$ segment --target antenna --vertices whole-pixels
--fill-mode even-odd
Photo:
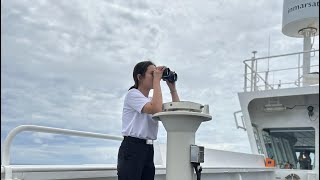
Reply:
[[[311,38],[319,35],[319,2],[312,2],[305,4],[305,0],[294,0],[296,1],[288,0],[284,0],[283,7],[282,31],[286,35],[292,37],[300,38],[304,38],[303,55],[303,85],[307,85],[306,80],[307,77],[310,72],[310,52],[312,47]]]
[[[268,67],[267,72],[269,72],[269,61],[270,57],[269,59],[270,55],[270,35],[269,33],[268,44],[268,64],[267,69]]]

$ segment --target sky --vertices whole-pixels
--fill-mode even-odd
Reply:
[[[142,0],[138,1],[116,0],[1,0],[1,145],[10,130],[20,125],[37,125],[107,134],[121,136],[121,118],[124,95],[133,84],[132,73],[134,65],[140,61],[151,60],[157,65],[165,65],[178,74],[177,89],[181,100],[209,105],[212,120],[201,124],[196,134],[196,144],[210,148],[247,153],[252,152],[246,132],[236,128],[233,113],[241,109],[237,93],[243,92],[243,60],[252,58],[252,50],[258,51],[257,57],[302,51],[302,39],[289,37],[282,34],[282,1],[258,0],[243,1],[239,0],[228,1],[222,0],[188,0],[162,1]],[[116,156],[120,142],[73,137],[41,133],[23,132],[15,138],[11,151],[11,163],[16,164],[116,164]],[[166,131],[160,122],[157,144],[166,143]],[[168,87],[162,82],[163,101],[168,103],[171,99]],[[317,36],[313,48],[319,49],[318,37]]]

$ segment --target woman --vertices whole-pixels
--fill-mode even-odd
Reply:
[[[154,157],[153,140],[157,140],[158,126],[158,121],[152,120],[152,115],[162,111],[162,103],[163,103],[160,83],[165,66],[156,67],[150,60],[137,63],[133,71],[133,77],[135,84],[130,88],[125,97],[122,118],[122,133],[124,137],[118,152],[118,164],[117,168],[118,172],[118,180],[154,180],[155,172],[155,167],[153,161]],[[170,90],[173,102],[179,101],[179,97],[177,93],[175,83],[166,82]],[[149,98],[149,93],[152,88],[153,90],[153,97]]]

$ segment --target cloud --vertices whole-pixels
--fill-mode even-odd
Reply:
[[[138,2],[93,0],[87,1],[51,1],[43,0],[34,2],[13,0],[11,1],[1,1],[1,136],[1,143],[10,130],[18,125],[27,124],[64,128],[117,135],[121,135],[121,118],[123,98],[128,88],[133,85],[132,72],[134,65],[141,60],[150,59],[158,65],[165,65],[178,73],[177,87],[181,100],[192,101],[209,105],[213,120],[201,125],[196,136],[196,141],[208,147],[249,153],[250,149],[246,132],[235,128],[233,112],[240,110],[237,93],[243,91],[243,60],[251,58],[253,50],[258,50],[257,57],[287,53],[302,51],[302,40],[284,36],[281,32],[282,1],[255,1],[179,1],[136,1]],[[24,148],[31,158],[39,154],[33,163],[45,163],[44,160],[56,156],[52,153],[47,157],[48,148],[51,143],[58,145],[54,148],[60,152],[75,151],[80,145],[83,149],[69,160],[75,163],[98,162],[94,159],[81,158],[85,153],[100,154],[104,162],[113,161],[112,157],[116,156],[118,144],[111,147],[108,143],[97,146],[97,150],[89,146],[90,139],[76,145],[71,143],[74,139],[52,135],[29,134],[18,141],[13,152],[19,157],[24,157],[18,149]],[[160,123],[158,139],[160,143],[166,142],[166,132]],[[170,93],[164,82],[161,83],[165,102],[170,101]],[[314,48],[319,49],[318,37],[315,38]],[[29,159],[15,159],[15,163],[21,163]],[[71,144],[60,145],[57,139]],[[24,138],[35,144],[24,144]],[[32,150],[36,145],[42,145],[36,151]],[[63,163],[53,159],[52,163]],[[267,49],[270,36],[270,50]],[[111,156],[103,156],[104,152]]]

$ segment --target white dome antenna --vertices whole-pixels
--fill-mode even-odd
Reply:
[[[302,33],[309,31],[311,35],[315,36],[319,35],[319,1],[313,0],[284,0],[283,7],[282,31],[285,35],[292,37],[304,38],[306,33]]]
[[[303,51],[305,52],[303,55],[303,84],[305,84],[305,78],[310,72],[310,52],[312,48],[311,41],[311,37],[319,35],[319,1],[313,0],[284,0],[283,7],[282,31],[286,35],[292,37],[300,38],[304,38],[304,44]]]

